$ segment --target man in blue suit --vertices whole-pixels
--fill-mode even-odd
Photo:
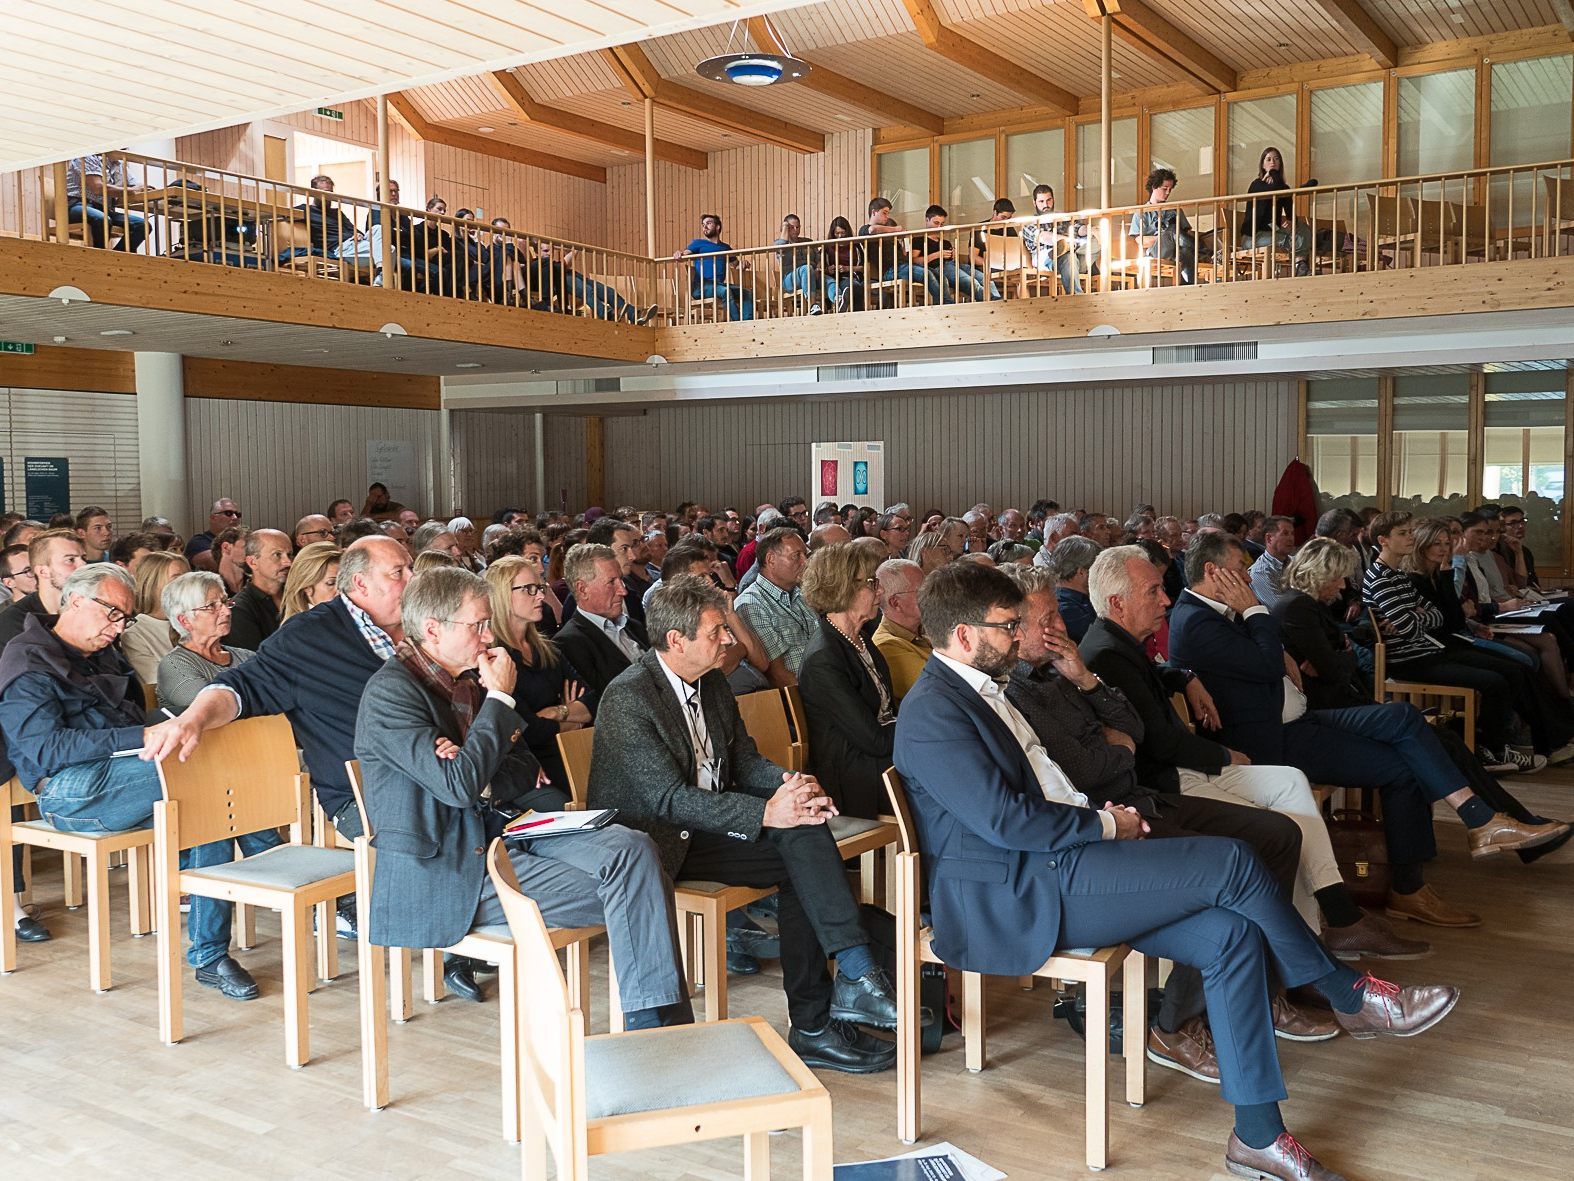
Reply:
[[[1146,825],[1134,810],[1107,803],[1098,809],[1072,786],[1003,691],[1000,681],[1017,660],[1022,594],[1004,573],[974,563],[956,563],[931,572],[918,593],[923,630],[935,649],[898,716],[894,760],[905,780],[927,871],[935,950],[949,964],[965,970],[1011,976],[1033,972],[1057,949],[1129,942],[1140,951],[1194,966],[1201,970],[1225,1099],[1235,1106],[1235,1126],[1226,1149],[1226,1166],[1240,1175],[1277,1178],[1338,1178],[1313,1160],[1285,1129],[1277,1106],[1287,1095],[1276,1056],[1267,982],[1269,958],[1286,985],[1312,984],[1328,998],[1341,1025],[1355,1037],[1417,1035],[1452,1010],[1459,992],[1448,986],[1398,987],[1340,966],[1322,949],[1248,846],[1231,838],[1201,837],[1145,842]]]

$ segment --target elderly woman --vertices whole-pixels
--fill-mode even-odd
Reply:
[[[175,647],[175,635],[163,610],[161,598],[165,586],[174,578],[191,570],[190,564],[182,554],[155,551],[142,559],[134,576],[137,617],[121,635],[121,649],[144,685],[156,685],[160,660]]]
[[[485,568],[486,562],[481,549],[481,535],[470,518],[463,516],[456,516],[447,523],[447,530],[454,536],[459,552],[455,555],[463,568],[479,573]]]
[[[1008,539],[1003,539],[992,544],[987,551],[988,555],[998,566],[1017,565],[1032,565],[1035,552],[1033,548],[1022,543]]]
[[[1103,548],[1098,543],[1085,536],[1069,536],[1057,543],[1050,552],[1049,563],[1058,579],[1056,595],[1061,615],[1072,640],[1079,643],[1096,617],[1088,592],[1089,570]]]
[[[569,786],[556,741],[557,733],[590,725],[594,701],[587,701],[577,672],[553,642],[538,630],[549,591],[540,562],[521,556],[506,556],[492,563],[483,575],[489,586],[493,638],[511,654],[518,674],[513,692],[517,712],[525,721],[524,740],[554,785],[567,791]]]
[[[953,560],[954,554],[941,532],[935,531],[922,533],[910,542],[905,555],[907,559],[918,563],[925,575]]]
[[[806,648],[798,678],[808,729],[809,772],[813,773],[844,815],[874,819],[887,809],[881,776],[892,761],[896,700],[887,663],[869,637],[868,626],[876,619],[879,555],[871,548],[855,542],[830,545],[814,553],[803,573],[800,589],[805,603],[820,616],[820,626]]]
[[[309,543],[298,551],[288,573],[282,595],[281,622],[337,596],[337,576],[342,550],[331,541]]]
[[[199,571],[180,575],[169,582],[162,591],[162,608],[179,639],[177,645],[160,662],[157,681],[158,704],[173,716],[185,711],[199,692],[221,672],[254,656],[251,650],[227,647],[221,643],[230,628],[231,607],[225,582],[215,573]]]

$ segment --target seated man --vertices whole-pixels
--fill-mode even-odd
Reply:
[[[1149,207],[1133,213],[1129,230],[1144,256],[1173,264],[1178,284],[1189,285],[1195,282],[1197,254],[1197,239],[1183,210],[1161,208],[1169,199],[1177,183],[1176,175],[1171,169],[1160,167],[1153,170],[1146,179]]]
[[[799,586],[809,551],[801,533],[789,526],[773,527],[757,539],[755,570],[759,575],[738,594],[734,607],[759,637],[771,664],[766,674],[773,687],[793,684],[810,639],[819,631],[819,617],[802,601]]]
[[[67,224],[84,226],[88,240],[96,247],[106,247],[111,232],[121,235],[114,247],[130,253],[138,252],[147,234],[147,220],[142,214],[118,207],[126,195],[146,192],[145,185],[127,185],[123,161],[117,156],[90,155],[69,160],[66,176]]]
[[[1226,1168],[1241,1176],[1282,1179],[1333,1178],[1286,1130],[1277,1103],[1287,1097],[1275,1050],[1267,981],[1269,965],[1288,986],[1311,985],[1327,999],[1339,1024],[1356,1037],[1418,1034],[1438,1023],[1457,1003],[1458,990],[1448,986],[1399,987],[1341,966],[1318,943],[1249,848],[1237,840],[1206,836],[1145,842],[1148,826],[1134,809],[1108,803],[1098,809],[1068,782],[996,680],[1016,663],[1022,592],[1002,572],[971,563],[952,563],[930,575],[920,592],[920,611],[936,651],[898,715],[894,760],[905,781],[929,880],[935,951],[948,965],[967,971],[1013,976],[1034,972],[1058,949],[1122,944],[1200,969],[1216,1044],[1223,1097],[1235,1107],[1235,1126],[1226,1148]]]
[[[869,282],[902,280],[925,284],[929,304],[943,302],[938,275],[915,262],[904,228],[894,220],[891,200],[877,196],[869,202],[867,211],[868,219],[858,232],[859,237],[886,236],[883,241],[870,242],[867,251]]]
[[[380,946],[420,948],[452,946],[474,927],[505,924],[501,903],[485,867],[484,849],[510,815],[526,809],[560,811],[570,799],[562,785],[541,785],[541,766],[518,738],[524,725],[511,695],[517,670],[505,648],[489,648],[490,610],[486,582],[469,571],[450,568],[427,571],[410,582],[401,600],[401,627],[406,638],[364,687],[355,730],[355,755],[361,762],[365,800],[378,854],[368,937]],[[693,1021],[677,948],[675,912],[655,844],[645,835],[613,824],[605,829],[509,846],[509,855],[523,892],[536,902],[547,924],[563,928],[605,924],[628,1029]]]
[[[674,254],[675,258],[693,257],[690,296],[696,299],[719,298],[724,302],[729,320],[749,320],[753,318],[753,292],[748,284],[750,265],[746,259],[735,259],[724,254],[734,248],[721,239],[722,221],[717,214],[709,213],[701,215],[701,235]],[[731,272],[735,267],[739,273],[737,282],[730,282]]]
[[[152,827],[155,803],[163,797],[158,772],[145,750],[143,759],[113,756],[146,746],[147,730],[140,683],[115,643],[134,614],[135,594],[132,576],[114,564],[91,564],[74,571],[61,588],[58,620],[50,627],[39,617],[29,616],[22,634],[7,644],[0,660],[0,726],[19,781],[37,797],[41,817],[61,832],[90,833]],[[193,896],[187,922],[189,945],[187,956],[199,984],[218,989],[230,999],[251,1000],[259,994],[254,980],[229,954],[232,907],[229,901]],[[180,853],[181,869],[208,868],[233,861],[236,842],[248,856],[280,844],[276,831],[267,830],[192,848]]]
[[[957,238],[936,232],[912,238],[910,250],[913,263],[928,270],[940,292],[940,302],[955,302],[964,296],[973,300],[985,300],[985,281],[969,263],[957,261]],[[948,219],[948,211],[936,203],[925,210],[925,224],[932,231],[941,231]],[[998,288],[990,284],[990,298],[999,298]]]
[[[730,640],[724,620],[725,596],[707,578],[678,574],[652,597],[648,617],[655,646],[607,688],[595,731],[588,800],[592,807],[617,806],[620,819],[654,837],[669,877],[778,888],[781,957],[791,1025],[788,1043],[809,1066],[868,1074],[894,1065],[895,1046],[858,1029],[855,1022],[893,1029],[896,1016],[892,986],[872,958],[835,841],[824,824],[837,811],[812,776],[789,772],[761,756],[742,725],[734,698],[718,668]],[[838,960],[834,986],[825,973],[828,955]]]
[[[354,222],[337,203],[326,196],[321,197],[313,196],[294,208],[294,212],[303,216],[308,229],[311,254],[327,258],[337,258],[342,245],[353,240],[356,232]],[[316,192],[331,194],[335,191],[334,179],[325,175],[318,175],[309,180],[310,188]],[[285,252],[290,258],[308,252],[296,248]]]
[[[897,703],[910,691],[932,651],[932,647],[922,633],[916,593],[923,580],[923,570],[917,562],[898,557],[883,562],[877,570],[880,622],[871,639],[886,661],[891,677],[892,691]]]
[[[1249,579],[1252,590],[1260,603],[1272,610],[1282,591],[1282,574],[1295,549],[1295,528],[1293,519],[1286,516],[1268,516],[1263,521],[1263,551],[1250,566]]]
[[[1187,547],[1188,587],[1170,614],[1171,659],[1200,677],[1216,705],[1217,738],[1255,763],[1289,764],[1316,782],[1380,790],[1392,881],[1386,914],[1436,926],[1469,927],[1481,925],[1480,916],[1448,905],[1423,879],[1423,864],[1436,855],[1431,805],[1442,799],[1455,809],[1468,830],[1469,845],[1476,856],[1542,843],[1559,835],[1552,827],[1526,825],[1500,814],[1476,796],[1415,708],[1401,703],[1374,704],[1355,708],[1307,711],[1298,665],[1283,650],[1276,623],[1251,593],[1245,549],[1236,538],[1218,531],[1203,531]]]
[[[233,600],[230,630],[225,641],[231,647],[257,651],[264,640],[273,634],[279,626],[284,586],[292,561],[290,540],[281,530],[257,529],[248,534],[245,544],[245,563],[251,578]]]
[[[564,564],[564,576],[575,602],[575,610],[553,637],[571,665],[580,673],[589,707],[594,715],[600,696],[612,681],[650,647],[645,626],[629,617],[625,604],[627,590],[617,552],[611,546],[582,543],[569,548]]]
[[[1068,294],[1080,294],[1082,290],[1081,275],[1089,272],[1090,264],[1096,266],[1100,248],[1097,236],[1089,235],[1087,222],[1052,217],[1055,211],[1054,189],[1050,185],[1040,183],[1033,190],[1034,210],[1041,220],[1023,225],[1021,232],[1023,243],[1030,253],[1035,267],[1041,270],[1056,270],[1062,291]]]
[[[782,290],[786,293],[801,293],[806,301],[808,315],[820,315],[824,309],[824,295],[819,270],[819,252],[801,237],[801,220],[796,214],[789,213],[782,219],[781,234],[772,244],[784,248],[779,253],[782,278]]]
[[[1079,644],[1096,617],[1088,592],[1089,572],[1103,548],[1089,537],[1074,536],[1063,539],[1049,553],[1049,567],[1056,579],[1055,595],[1059,615],[1072,642]]]

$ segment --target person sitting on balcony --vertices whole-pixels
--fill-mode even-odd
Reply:
[[[1241,246],[1293,253],[1295,275],[1308,275],[1311,236],[1309,223],[1295,217],[1293,197],[1285,196],[1259,196],[1248,202],[1240,224]],[[1261,153],[1258,176],[1249,185],[1248,194],[1271,194],[1288,193],[1291,188],[1284,176],[1285,169],[1282,154],[1277,147],[1268,146]]]
[[[911,248],[911,256],[914,262],[924,267],[937,276],[941,302],[954,302],[966,291],[972,300],[986,299],[984,279],[969,264],[956,261],[956,239],[939,233],[930,233],[914,239]],[[949,212],[936,203],[925,210],[925,221],[928,229],[938,231],[945,226]],[[990,298],[999,298],[999,289],[991,285]]]
[[[414,274],[417,284],[416,289],[427,293],[451,296],[455,289],[454,271],[456,263],[455,239],[450,227],[438,219],[448,215],[445,199],[435,195],[426,202],[426,211],[429,216],[413,226],[414,251],[411,256],[415,263]]]
[[[797,214],[789,213],[782,219],[782,236],[774,240],[773,245],[787,248],[779,252],[782,271],[782,290],[786,293],[800,293],[807,302],[807,313],[818,316],[823,310],[822,284],[819,271],[820,254],[801,237],[801,221]]]
[[[389,180],[387,206],[380,205],[369,214],[366,231],[351,242],[341,245],[340,259],[366,259],[373,268],[382,267],[382,242],[385,231],[391,233],[389,245],[390,257],[399,272],[399,288],[403,290],[426,290],[426,268],[424,259],[417,263],[414,224],[409,214],[400,207],[400,187],[397,181]],[[392,285],[388,276],[378,275],[373,285]],[[387,226],[383,224],[387,209]]]
[[[537,310],[557,310],[572,314],[579,303],[589,306],[597,319],[619,320],[632,324],[644,324],[654,317],[658,305],[652,304],[637,315],[632,305],[608,285],[588,278],[572,267],[577,250],[544,240],[537,240],[537,260],[528,265],[529,288],[536,294],[530,305]]]
[[[974,232],[971,245],[971,262],[974,271],[988,275],[990,268],[988,255],[990,239],[994,239],[997,243],[1002,239],[1019,238],[1017,227],[1008,225],[997,228],[984,227]],[[1015,205],[1009,198],[1002,197],[994,201],[990,223],[1010,221],[1015,216]]]
[[[1069,294],[1080,294],[1082,290],[1080,274],[1096,263],[1099,253],[1098,239],[1088,234],[1086,222],[1071,222],[1054,218],[1054,190],[1048,184],[1038,184],[1033,191],[1034,209],[1041,220],[1023,226],[1021,236],[1035,267],[1041,270],[1056,270],[1062,291]]]
[[[508,303],[510,286],[517,289],[520,260],[517,246],[508,234],[496,232],[511,230],[511,224],[506,217],[494,217],[490,223],[494,230],[487,245],[482,250],[483,274],[481,288],[484,296],[495,303]]]
[[[488,276],[490,254],[481,241],[482,230],[477,226],[457,226],[455,230],[455,242],[454,261],[459,273],[455,277],[454,286],[463,297],[473,300],[481,300],[490,288]],[[460,207],[455,216],[462,221],[474,221],[475,210]]]
[[[905,249],[899,241],[893,240],[891,244],[871,243],[868,248],[874,271],[885,282],[896,280],[912,283],[923,282],[926,287],[930,304],[941,302],[940,282],[936,273],[914,263],[909,249]],[[858,235],[864,237],[880,235],[905,235],[905,229],[894,220],[891,201],[878,195],[868,203],[868,221],[860,228]]]
[[[1128,234],[1136,239],[1143,256],[1174,264],[1177,282],[1183,286],[1195,283],[1197,252],[1197,239],[1184,211],[1177,209],[1166,210],[1158,208],[1168,202],[1178,181],[1173,170],[1161,167],[1152,170],[1146,180],[1149,207],[1133,213]]]
[[[831,222],[827,233],[828,243],[822,247],[821,262],[827,296],[835,311],[862,310],[864,306],[864,251],[862,246],[850,240],[855,236],[847,218],[838,215]]]
[[[748,275],[750,264],[746,259],[710,258],[704,256],[729,252],[734,248],[721,239],[722,219],[712,212],[701,215],[701,235],[675,253],[674,258],[694,257],[690,289],[691,297],[697,299],[720,299],[725,302],[728,318],[732,320],[749,320],[753,318],[753,291],[743,281]],[[739,283],[728,282],[733,267],[738,270]]]
[[[147,235],[147,222],[144,215],[116,207],[129,194],[146,192],[146,185],[128,185],[123,162],[114,156],[89,155],[69,160],[66,174],[67,224],[83,226],[90,244],[101,248],[106,246],[108,234],[112,231],[121,235],[115,248],[136,253]]]
[[[294,208],[294,212],[303,216],[308,230],[311,255],[330,258],[337,257],[343,245],[353,240],[356,233],[353,220],[345,214],[339,204],[324,197],[312,196]],[[315,192],[330,194],[335,192],[335,182],[328,175],[317,175],[310,179],[310,188]],[[291,247],[282,252],[281,263],[308,253],[303,247]]]

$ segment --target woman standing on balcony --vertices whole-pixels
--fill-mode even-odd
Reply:
[[[1294,274],[1301,276],[1308,275],[1311,237],[1308,223],[1295,217],[1293,197],[1266,195],[1248,201],[1240,226],[1241,247],[1263,248],[1294,253]],[[1258,176],[1248,188],[1248,194],[1269,194],[1286,193],[1293,187],[1286,181],[1283,155],[1277,147],[1269,146],[1261,153]]]

